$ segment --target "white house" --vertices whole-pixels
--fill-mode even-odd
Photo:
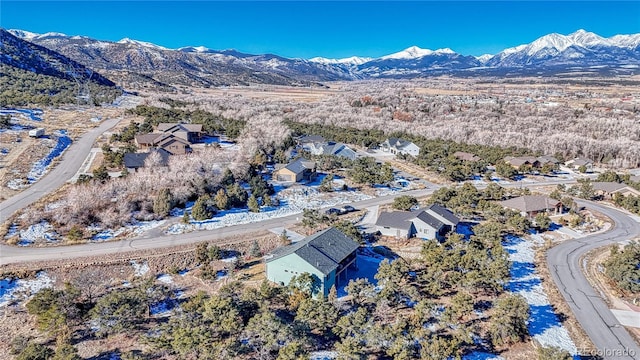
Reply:
[[[412,142],[403,139],[395,138],[388,138],[385,142],[381,144],[382,151],[390,152],[394,154],[399,154],[415,156],[419,156],[420,149],[417,145]]]

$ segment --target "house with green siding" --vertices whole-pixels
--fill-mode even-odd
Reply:
[[[337,229],[331,227],[303,239],[293,244],[275,250],[266,258],[266,275],[268,280],[283,285],[288,285],[292,278],[306,272],[312,275],[319,286],[317,294],[327,296],[331,287],[348,278],[348,271],[357,271],[356,254],[359,244],[355,241]]]

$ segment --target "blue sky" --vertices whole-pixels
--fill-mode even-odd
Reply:
[[[556,1],[551,2],[533,1],[446,1],[343,2],[333,1],[236,2],[206,1],[179,2],[169,1],[42,1],[16,1],[0,0],[0,25],[5,28],[16,28],[40,33],[52,31],[116,41],[125,37],[154,43],[171,48],[202,45],[214,49],[234,49],[250,53],[274,53],[282,56],[307,58],[318,56],[335,58],[355,55],[376,57],[398,51],[413,45],[431,49],[447,47],[466,55],[479,55],[530,42],[541,36],[553,32],[568,34],[582,28],[606,37],[618,34],[640,33],[640,2]]]

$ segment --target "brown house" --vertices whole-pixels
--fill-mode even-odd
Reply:
[[[199,141],[202,136],[202,124],[194,124],[172,123],[159,123],[157,129],[158,132],[169,133],[190,143],[195,143]]]
[[[476,155],[471,153],[457,151],[452,155],[460,160],[471,162],[476,162],[481,160],[481,158]]]
[[[191,144],[200,140],[202,135],[202,124],[160,123],[156,130],[159,132],[147,134],[136,135],[134,140],[136,145],[141,149],[160,148],[165,150],[174,155],[179,155],[191,152]]]
[[[316,178],[316,163],[312,161],[307,160],[303,158],[299,158],[277,170],[273,172],[273,179],[279,181],[298,182],[302,180],[306,180],[310,181]]]
[[[517,197],[500,202],[503,207],[512,209],[520,212],[524,216],[531,218],[535,217],[539,213],[545,213],[549,215],[555,215],[563,213],[563,206],[561,202],[544,195],[529,195]]]
[[[604,198],[614,198],[615,194],[619,194],[626,197],[631,195],[636,196],[640,196],[640,191],[630,187],[626,184],[613,182],[593,182],[592,184],[595,194]]]
[[[536,157],[528,156],[524,156],[522,157],[506,157],[504,160],[506,163],[517,169],[521,167],[522,166],[527,165],[535,168],[540,167],[540,163]]]
[[[192,151],[189,142],[183,139],[172,134],[163,134],[155,141],[158,148],[165,150],[173,155],[183,155]]]

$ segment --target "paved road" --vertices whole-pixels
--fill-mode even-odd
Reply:
[[[49,173],[27,189],[16,195],[0,203],[0,223],[4,223],[13,213],[35,202],[41,198],[59,188],[68,180],[74,176],[90,152],[96,138],[112,127],[116,125],[119,119],[114,118],[103,122],[100,126],[89,131],[76,141],[65,151],[60,162]]]
[[[299,221],[302,215],[298,214],[284,217],[270,219],[254,223],[231,226],[212,230],[205,230],[176,235],[165,234],[156,229],[150,231],[140,237],[128,240],[81,244],[80,245],[49,247],[17,247],[0,244],[0,265],[23,262],[44,261],[51,259],[70,259],[91,256],[99,256],[138,250],[147,250],[221,239],[226,237],[295,224]],[[352,203],[357,208],[362,208],[391,203],[397,195],[389,195]],[[545,186],[563,183],[570,183],[574,180],[553,180],[545,183],[515,183],[502,186],[509,187],[524,187]],[[441,186],[433,185],[425,189],[406,191],[401,194],[422,197],[431,194]],[[487,185],[477,186],[481,189]],[[64,183],[64,179],[60,179],[60,183]],[[38,200],[29,198],[31,202]],[[67,174],[74,174],[73,170]],[[88,154],[88,148],[84,154]]]
[[[138,250],[154,249],[221,239],[226,237],[295,224],[302,218],[301,214],[290,215],[290,216],[275,218],[248,224],[237,225],[211,230],[195,231],[190,233],[175,235],[169,235],[153,231],[140,237],[128,240],[81,244],[80,245],[49,247],[20,247],[0,245],[0,265],[15,263],[38,261],[45,261],[51,259],[70,259],[91,256],[99,256]],[[363,208],[392,202],[396,195],[385,196],[351,203],[357,208]],[[434,186],[426,189],[406,191],[401,194],[421,197],[432,193],[438,188]]]
[[[553,279],[562,294],[579,322],[598,350],[601,356],[606,359],[627,360],[640,359],[640,347],[616,318],[607,306],[605,302],[591,286],[584,274],[582,256],[594,249],[640,236],[640,225],[626,214],[620,211],[590,202],[578,201],[578,204],[598,211],[611,218],[616,223],[609,231],[565,242],[549,250],[547,254],[547,262]]]

